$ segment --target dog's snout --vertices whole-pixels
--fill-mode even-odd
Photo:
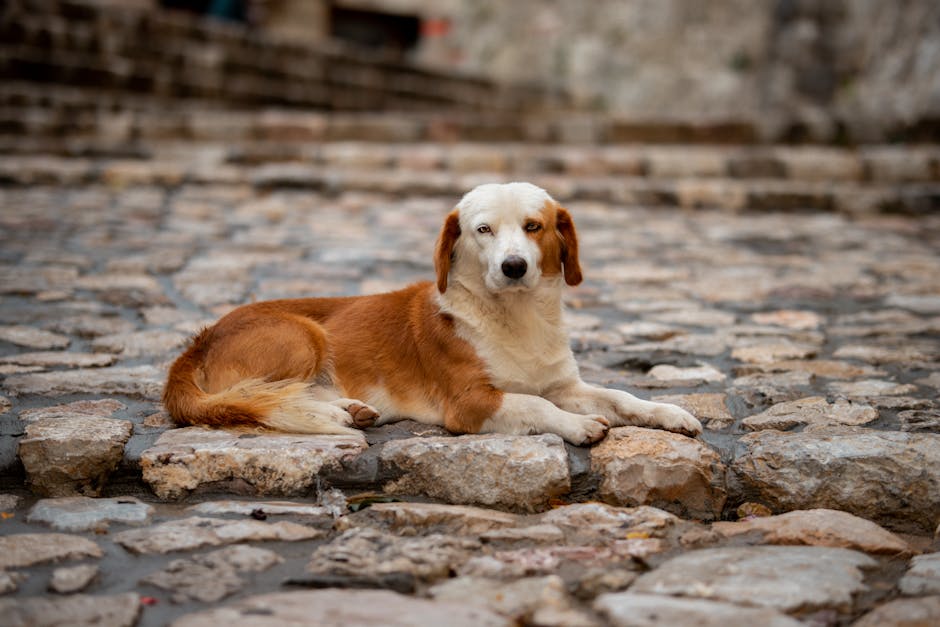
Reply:
[[[511,255],[502,262],[501,268],[504,275],[512,279],[518,279],[525,275],[527,268],[527,262],[521,256],[515,255]]]

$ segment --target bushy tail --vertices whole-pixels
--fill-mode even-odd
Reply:
[[[171,367],[163,396],[164,406],[175,421],[180,424],[214,427],[264,427],[285,432],[315,434],[360,434],[362,432],[340,425],[335,418],[342,415],[339,408],[313,398],[308,384],[296,381],[283,381],[269,382],[258,379],[248,379],[218,393],[207,393],[195,382],[199,359],[192,349],[182,355]],[[193,347],[198,344],[198,336]]]

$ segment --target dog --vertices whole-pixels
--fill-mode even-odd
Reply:
[[[694,437],[702,431],[698,419],[675,405],[643,401],[624,391],[595,387],[582,382],[563,324],[563,286],[582,282],[576,228],[568,211],[535,184],[517,183],[480,185],[466,194],[444,221],[433,255],[437,282],[420,282],[391,293],[364,296],[275,300],[241,306],[195,336],[186,350],[171,366],[162,401],[176,423],[214,427],[258,427],[295,433],[350,434],[361,428],[405,418],[442,426],[452,433],[556,434],[575,445],[587,445],[602,440],[611,426],[632,425],[660,428]]]

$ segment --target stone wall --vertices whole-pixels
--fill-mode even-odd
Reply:
[[[423,61],[458,69],[481,72],[501,80],[535,79],[570,90],[579,105],[639,118],[752,119],[759,123],[766,138],[872,141],[887,139],[937,139],[940,116],[940,4],[933,0],[711,0],[593,0],[589,3],[554,0],[451,0],[443,5],[453,27],[445,36],[425,40],[418,55]]]
[[[104,97],[117,93],[224,103],[235,107],[278,106],[342,110],[414,110],[458,108],[469,111],[516,111],[543,107],[551,102],[551,95],[541,89],[509,87],[458,72],[432,70],[327,43],[304,46],[270,38],[239,25],[200,19],[189,14],[68,0],[10,0],[0,5],[0,81],[91,87]]]

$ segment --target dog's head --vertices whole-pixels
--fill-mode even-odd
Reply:
[[[582,279],[578,256],[578,242],[574,224],[568,212],[552,199],[546,191],[532,184],[517,183],[480,185],[466,194],[446,219],[438,240],[435,257],[438,290],[442,293],[446,291],[449,278],[462,283],[471,290],[482,288],[492,293],[530,290],[538,286],[544,277],[564,276],[566,284],[577,285]]]

